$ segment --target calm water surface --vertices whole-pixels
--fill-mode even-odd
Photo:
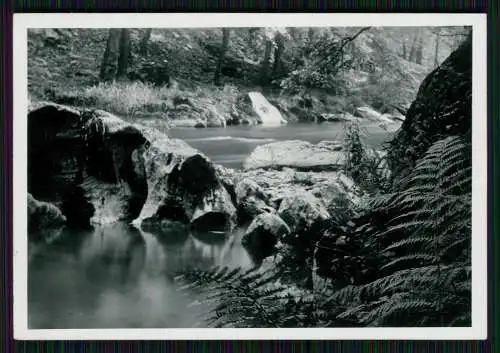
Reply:
[[[207,269],[215,265],[250,267],[252,260],[241,245],[241,231],[231,235],[211,234],[193,234],[184,227],[174,225],[161,231],[149,232],[124,224],[115,224],[86,231],[62,230],[60,234],[53,234],[55,240],[49,244],[36,245],[30,244],[28,280],[28,319],[30,328],[151,328],[204,326],[199,314],[206,308],[188,305],[201,296],[199,292],[180,293],[173,277],[180,271],[194,267]],[[233,127],[222,129],[171,129],[170,136],[186,140],[192,146],[201,150],[216,162],[231,167],[240,167],[244,158],[258,145],[278,140],[299,139],[316,143],[322,140],[342,139],[342,124],[297,124],[276,128],[252,127]],[[372,145],[379,145],[388,138],[388,132],[375,125],[366,127],[366,140]]]
[[[210,128],[206,129],[184,128],[174,128],[168,131],[171,137],[183,139],[193,147],[202,151],[216,163],[233,168],[240,168],[244,159],[259,145],[277,141],[290,140],[301,140],[316,143],[325,140],[342,140],[344,136],[343,123],[326,123],[322,124],[304,123],[302,124],[290,124],[279,127],[249,126],[232,126],[225,128]],[[400,125],[392,124],[386,126],[387,130],[376,124],[366,124],[360,128],[367,144],[380,148]]]
[[[175,227],[154,233],[146,232],[125,224],[115,224],[86,231],[63,230],[52,244],[30,246],[28,281],[29,328],[144,328],[181,327],[204,326],[200,316],[205,308],[188,305],[200,297],[199,293],[180,292],[174,278],[180,271],[194,267],[208,269],[216,265],[237,266],[247,267],[252,266],[252,261],[241,245],[241,234],[237,232],[230,237],[220,234],[192,234],[183,227]]]

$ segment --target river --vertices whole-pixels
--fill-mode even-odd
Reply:
[[[119,223],[83,231],[63,229],[53,242],[46,244],[30,244],[29,253],[28,288],[28,325],[32,329],[121,328],[203,327],[202,315],[204,307],[188,305],[201,296],[198,292],[180,293],[173,278],[180,271],[194,267],[205,269],[217,265],[250,267],[253,263],[241,244],[241,232],[228,236],[217,234],[194,234],[175,224],[169,228],[152,233]],[[341,124],[292,124],[282,127],[230,127],[222,129],[171,129],[170,136],[183,139],[206,154],[215,162],[229,167],[240,168],[243,160],[257,145],[279,140],[298,139],[316,143],[322,140],[342,139],[343,131]],[[370,145],[379,146],[388,138],[388,132],[377,126],[366,126],[366,140]]]
[[[183,139],[193,147],[203,152],[216,163],[233,168],[240,168],[244,159],[259,145],[276,141],[291,140],[301,140],[316,143],[325,140],[342,140],[344,136],[343,123],[327,123],[321,124],[299,123],[276,127],[254,126],[231,126],[224,128],[199,129],[191,128],[174,128],[168,131],[171,137]],[[367,124],[360,127],[363,137],[367,144],[374,147],[381,147],[391,133],[401,125],[397,124],[389,125],[385,129],[376,124]]]

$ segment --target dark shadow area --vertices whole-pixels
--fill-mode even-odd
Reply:
[[[224,213],[216,212],[208,212],[199,217],[191,223],[192,230],[199,231],[203,230],[208,231],[213,231],[224,232],[228,230],[230,226],[231,222],[229,215]]]
[[[161,244],[169,246],[174,245],[181,245],[185,243],[188,238],[189,234],[189,227],[181,222],[173,221],[163,220],[155,222],[146,221],[141,224],[141,229],[145,231],[154,235],[158,240]]]

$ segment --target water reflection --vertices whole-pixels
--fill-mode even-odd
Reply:
[[[118,328],[191,327],[200,325],[201,307],[187,307],[199,295],[195,293],[179,293],[173,279],[179,272],[189,268],[210,268],[216,265],[239,266],[251,266],[252,262],[241,244],[241,235],[238,231],[231,234],[203,233],[191,233],[185,226],[177,224],[165,224],[162,228],[143,230],[124,224],[115,224],[80,232],[64,229],[57,240],[47,245],[30,246],[32,253],[30,258],[28,275],[29,323],[30,328]]]

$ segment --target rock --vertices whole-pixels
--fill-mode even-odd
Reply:
[[[332,151],[342,151],[343,149],[344,148],[342,143],[337,141],[330,141],[325,140],[318,142],[316,145],[316,147],[326,149]]]
[[[236,217],[236,211],[230,195],[219,178],[214,166],[208,158],[181,140],[170,139],[155,130],[145,131],[145,135],[151,146],[143,152],[148,185],[148,196],[139,216],[140,220],[149,218],[158,219],[169,219],[189,223],[198,230],[226,230],[232,227]]]
[[[354,122],[359,121],[359,118],[357,118],[351,114],[347,113],[322,113],[317,117],[317,121],[318,123],[329,122],[337,122],[350,121]]]
[[[226,119],[212,107],[210,107],[205,113],[205,121],[207,121],[207,127],[225,127],[226,125]]]
[[[248,117],[243,119],[250,123],[250,120],[255,120],[259,123],[266,126],[278,126],[287,122],[283,117],[278,109],[273,105],[259,92],[249,92],[239,98],[238,101],[239,109]]]
[[[66,217],[62,213],[60,209],[54,205],[50,203],[36,200],[32,195],[28,193],[27,201],[28,211],[28,225],[29,235],[32,235],[41,230],[60,226],[65,223]]]
[[[265,194],[261,187],[254,181],[248,178],[245,178],[238,183],[235,188],[236,200],[238,211],[238,222],[243,223],[252,220],[253,218],[262,213],[270,213],[275,211],[269,204],[269,196]]]
[[[196,118],[198,119],[179,119],[173,120],[172,119],[171,124],[176,127],[186,127],[203,128],[207,127],[207,123],[200,118]]]
[[[390,123],[394,122],[394,121],[386,116],[381,114],[373,109],[369,107],[358,107],[355,111],[355,117],[357,117],[368,120],[373,122],[384,123]]]
[[[394,122],[402,122],[405,120],[405,116],[399,113],[399,112],[395,112],[393,113],[389,113],[383,114],[383,118],[386,119],[390,120]]]
[[[235,190],[235,186],[236,182],[235,178],[234,171],[231,169],[226,168],[220,165],[214,165],[215,170],[218,178],[226,189],[229,194],[234,205],[238,204],[237,203],[237,198]]]
[[[198,229],[207,230],[231,227],[236,218],[236,210],[229,194],[208,158],[182,141],[169,138],[155,129],[128,123],[109,113],[102,111],[76,110],[55,104],[47,104],[30,112],[28,119],[29,142],[28,147],[28,190],[36,197],[40,197],[60,206],[69,223],[84,225],[88,223],[110,223],[120,220],[140,222],[145,219],[158,220],[167,219],[181,221]]]
[[[239,175],[240,180],[247,178],[255,182],[270,199],[266,202],[273,208],[279,208],[279,204],[281,200],[291,194],[296,193],[310,192],[322,201],[325,205],[329,205],[339,198],[345,199],[347,203],[351,203],[355,205],[359,204],[360,200],[360,192],[352,179],[346,176],[343,171],[330,172],[302,172],[287,168],[281,170],[266,170],[260,169],[244,171]]]
[[[290,141],[281,141],[259,146],[251,154],[244,162],[243,167],[247,170],[261,168],[268,168],[279,169],[284,167],[288,167],[303,171],[316,171],[337,170],[341,169],[345,162],[345,153],[336,149],[332,149],[324,144],[318,145],[303,141],[292,140]]]
[[[265,213],[257,216],[250,225],[246,231],[242,239],[242,244],[253,254],[256,259],[261,260],[271,255],[278,240],[290,233],[290,229],[287,225],[281,218],[274,214],[269,213]]]
[[[406,117],[398,133],[391,142],[388,157],[393,175],[403,177],[413,168],[416,161],[421,158],[430,146],[438,140],[451,136],[462,136],[470,141],[472,126],[472,36],[469,36],[460,47],[453,52],[443,63],[429,74],[422,82],[416,97],[406,113]]]
[[[190,97],[175,96],[172,101],[175,107],[181,106],[182,105],[186,105],[192,107],[196,106],[195,105]]]
[[[278,212],[279,216],[283,219],[290,228],[292,233],[313,237],[317,235],[316,233],[330,217],[330,215],[320,200],[315,197],[312,193],[306,191],[304,192],[297,192],[287,196],[282,199]]]

